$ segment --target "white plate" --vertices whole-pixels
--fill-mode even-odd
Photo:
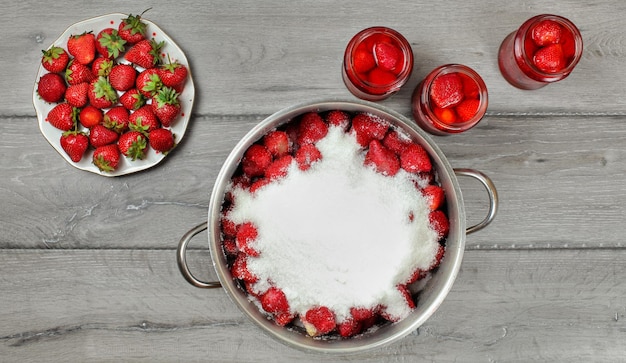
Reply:
[[[60,142],[62,131],[49,124],[46,120],[47,114],[56,104],[48,103],[42,100],[37,93],[37,81],[48,71],[40,64],[33,91],[33,103],[36,111],[41,132],[48,141],[68,163],[80,169],[106,176],[118,176],[144,170],[157,164],[166,156],[161,153],[157,153],[150,147],[144,159],[132,161],[122,155],[117,169],[112,172],[101,172],[92,162],[93,148],[89,149],[78,163],[73,162],[62,148]],[[173,123],[170,129],[176,136],[175,142],[179,143],[183,138],[191,115],[195,92],[189,64],[183,52],[166,33],[149,20],[142,19],[147,25],[145,34],[148,39],[153,38],[158,42],[162,41],[166,42],[161,50],[162,62],[167,62],[168,53],[172,61],[176,60],[182,64],[186,65],[189,71],[185,87],[179,98],[181,106],[181,115]],[[86,31],[93,31],[95,35],[101,30],[108,27],[117,29],[121,21],[129,15],[125,14],[114,13],[85,20],[71,25],[50,47],[54,45],[66,48],[67,41],[71,35],[81,34]],[[115,60],[120,63],[127,63],[122,55]],[[138,71],[143,71],[141,67],[136,67]]]

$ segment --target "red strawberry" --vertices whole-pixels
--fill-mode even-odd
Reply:
[[[150,69],[155,67],[161,62],[160,55],[160,51],[164,44],[164,40],[158,43],[154,40],[144,39],[133,45],[126,53],[124,57],[126,60],[146,69]]]
[[[37,86],[37,91],[39,95],[45,102],[54,103],[58,102],[63,99],[67,88],[66,83],[60,75],[56,73],[47,73],[40,77]]]
[[[374,46],[374,56],[376,60],[377,65],[381,68],[388,71],[394,70],[398,65],[402,59],[402,52],[399,48],[392,44],[387,42],[377,42]]]
[[[114,65],[113,60],[103,57],[98,57],[92,62],[91,68],[92,74],[96,77],[105,76],[103,77],[108,77]]]
[[[88,65],[94,60],[96,52],[95,41],[95,35],[91,32],[85,32],[78,35],[71,35],[68,40],[67,45],[68,52],[73,56],[76,61],[84,65]]]
[[[117,64],[112,67],[109,77],[109,81],[114,89],[118,91],[126,91],[134,87],[136,82],[137,72],[133,66],[129,64]]]
[[[425,149],[419,144],[411,143],[400,155],[400,159],[401,167],[406,171],[412,173],[418,173],[429,172],[432,168],[432,164],[429,156]]]
[[[229,257],[237,256],[239,252],[234,239],[233,238],[225,237],[222,243],[222,246],[225,254]]]
[[[430,210],[436,210],[442,207],[445,198],[445,193],[442,187],[432,184],[425,187],[422,191],[423,195],[427,198]]]
[[[152,108],[155,114],[164,127],[169,127],[173,123],[180,112],[181,106],[178,98],[179,94],[172,88],[166,86],[161,88],[152,99]]]
[[[255,249],[253,245],[254,245],[258,236],[258,232],[254,224],[249,222],[245,222],[239,226],[236,237],[236,241],[238,249],[247,255],[254,257],[259,256],[259,251]]]
[[[324,306],[320,306],[308,310],[305,314],[303,321],[306,330],[309,335],[314,337],[323,335],[333,331],[336,327],[335,315],[329,308]]]
[[[561,40],[562,30],[561,26],[556,22],[552,20],[547,19],[540,22],[534,26],[531,30],[532,34],[531,36],[536,45],[540,47],[552,44],[560,43]]]
[[[444,123],[449,124],[449,125],[458,122],[458,116],[455,110],[455,108],[444,108],[434,107],[433,112],[437,118],[439,120]]]
[[[372,140],[382,140],[386,134],[389,126],[381,120],[370,114],[365,113],[361,113],[354,116],[352,122],[352,132],[356,135],[356,140],[361,146],[365,147],[369,145]]]
[[[114,106],[105,112],[103,119],[103,125],[108,128],[120,134],[124,132],[129,128],[130,118],[130,113],[125,107],[121,106]]]
[[[273,180],[285,177],[291,164],[294,160],[293,156],[288,154],[274,160],[266,169],[264,174],[267,179]]]
[[[464,122],[471,120],[475,116],[478,111],[480,104],[480,100],[476,99],[465,99],[460,103],[456,106],[455,110],[457,115],[458,115],[460,120]]]
[[[140,93],[137,88],[132,88],[121,95],[119,101],[124,107],[130,111],[134,111],[138,109],[142,106],[146,104],[146,99],[144,95]]]
[[[289,313],[290,307],[287,299],[283,291],[279,287],[271,286],[266,292],[261,295],[260,300],[262,308],[267,312],[271,314]]]
[[[92,127],[89,134],[89,140],[91,145],[96,148],[107,145],[117,142],[119,135],[118,133],[105,127],[103,124],[99,124]]]
[[[444,108],[451,107],[461,102],[464,96],[463,91],[463,83],[458,73],[448,73],[436,77],[433,81],[430,90],[430,97],[431,99],[437,107]]]
[[[147,104],[130,114],[129,119],[129,127],[134,130],[148,134],[161,126],[157,118],[152,109],[151,105]]]
[[[103,114],[102,110],[91,105],[87,105],[80,111],[79,116],[79,121],[83,127],[87,128],[91,128],[96,125],[101,123],[103,120]]]
[[[128,17],[124,18],[119,25],[118,29],[118,33],[121,38],[125,40],[130,44],[134,44],[144,39],[145,39],[145,35],[147,24],[141,20],[141,16],[145,13],[145,11],[139,15],[135,15],[129,14]]]
[[[553,73],[561,71],[566,65],[566,61],[563,53],[563,49],[561,44],[551,44],[547,46],[542,48],[541,48],[535,53],[533,57],[533,61],[534,65],[542,71],[548,73]]]
[[[449,221],[446,215],[443,211],[440,210],[430,211],[429,218],[429,223],[431,227],[437,234],[440,240],[448,236],[449,230]]]
[[[174,135],[171,130],[162,128],[158,128],[151,131],[148,136],[150,145],[157,153],[161,153],[166,154],[175,147]]]
[[[171,61],[168,54],[168,63],[158,68],[158,73],[164,85],[170,87],[179,87],[185,83],[188,74],[188,70],[186,66],[182,64],[177,61]]]
[[[318,113],[314,112],[310,112],[304,114],[301,118],[300,123],[298,129],[297,137],[296,141],[298,145],[311,144],[315,143],[321,139],[326,135],[328,131],[328,127],[322,118]]]
[[[253,283],[258,281],[258,277],[249,271],[247,264],[248,256],[243,253],[238,253],[237,256],[233,262],[230,269],[231,273],[235,279],[239,279],[248,282]]]
[[[462,73],[458,73],[462,81],[463,85],[463,89],[464,97],[467,98],[479,98],[480,94],[478,83],[473,79],[467,75]]]
[[[395,175],[400,169],[400,162],[397,155],[382,145],[379,140],[372,140],[369,145],[369,148],[366,153],[364,164],[373,166],[378,173],[389,176]]]
[[[111,172],[117,169],[120,159],[120,153],[118,148],[116,144],[111,144],[102,146],[95,149],[93,156],[93,164],[97,166],[101,171],[107,172]]]
[[[338,110],[333,110],[328,112],[325,116],[325,120],[329,125],[339,127],[345,131],[350,124],[350,115],[344,111]]]
[[[148,143],[145,136],[141,133],[137,131],[130,131],[125,133],[120,136],[117,142],[118,147],[121,153],[132,160],[143,159],[145,156],[145,150]]]
[[[68,103],[74,107],[82,107],[86,105],[88,101],[88,96],[89,84],[86,82],[73,85],[69,85],[69,86],[66,90],[65,95],[65,99]]]
[[[106,77],[99,77],[91,82],[90,85],[88,95],[90,103],[94,106],[101,109],[108,108],[117,103],[118,99],[118,93],[114,90]]]
[[[298,165],[299,169],[305,171],[309,169],[314,163],[322,159],[322,154],[316,146],[312,144],[305,144],[300,147],[295,153],[295,159]]]
[[[391,130],[383,137],[382,144],[390,150],[398,155],[412,142],[407,137],[402,135],[395,130]]]
[[[90,82],[96,78],[91,70],[91,68],[86,65],[82,64],[78,62],[73,59],[69,63],[65,73],[65,77],[66,81],[70,84],[77,84],[85,82]]]
[[[67,103],[60,103],[53,107],[49,112],[46,119],[50,124],[56,128],[64,131],[68,131],[74,128],[76,121],[76,117],[78,112],[77,108],[73,107]]]
[[[254,193],[265,186],[271,184],[272,180],[267,178],[259,178],[256,180],[250,185],[249,190],[250,193]]]
[[[89,139],[84,133],[75,131],[67,131],[62,134],[60,140],[60,144],[63,149],[67,154],[73,162],[79,162],[82,158],[89,145]]]
[[[44,68],[48,71],[54,73],[60,73],[64,71],[67,66],[69,62],[69,56],[67,52],[62,48],[57,46],[53,46],[46,50],[42,50],[43,55],[41,62]]]
[[[354,319],[361,322],[370,320],[375,318],[376,312],[371,309],[364,308],[360,307],[354,307],[350,308],[350,313],[353,319]]]
[[[253,144],[245,152],[241,162],[242,166],[243,173],[248,176],[251,177],[259,176],[263,175],[265,171],[272,161],[272,157],[270,151],[266,147],[259,144]]]
[[[372,69],[368,74],[368,81],[375,86],[386,86],[391,84],[395,82],[397,78],[396,75],[389,71],[383,69],[379,67]]]
[[[141,72],[140,72],[136,79],[136,88],[147,98],[151,98],[161,89],[163,85],[161,80],[156,69],[147,69]]]
[[[117,29],[111,28],[103,28],[97,35],[95,44],[97,52],[106,58],[114,59],[120,56],[125,50],[126,40],[122,39],[119,35]]]
[[[360,47],[359,47],[354,51],[353,64],[354,68],[356,72],[364,74],[372,69],[376,66],[376,61],[373,54],[369,51]]]
[[[353,336],[361,332],[362,328],[362,324],[352,318],[348,318],[344,320],[344,321],[337,325],[337,330],[340,336],[345,338]]]
[[[407,305],[410,309],[414,309],[416,306],[411,294],[407,286],[405,285],[399,284],[401,285],[397,285],[397,289],[404,298]]]
[[[269,150],[273,157],[278,158],[290,153],[291,151],[291,144],[288,136],[286,132],[282,131],[275,130],[266,134],[263,139],[263,145]]]

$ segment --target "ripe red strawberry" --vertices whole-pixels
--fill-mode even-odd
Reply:
[[[465,99],[457,105],[455,109],[456,113],[461,121],[465,122],[471,120],[475,116],[478,111],[481,102],[477,99]]]
[[[412,173],[419,173],[430,172],[432,168],[432,164],[429,156],[425,149],[419,144],[411,143],[400,155],[400,159],[401,167],[406,171]]]
[[[94,77],[98,77],[102,76],[107,77],[109,76],[114,64],[113,60],[103,57],[97,57],[93,62],[91,66],[91,70]]]
[[[467,75],[462,73],[458,73],[461,79],[463,84],[463,88],[464,98],[479,98],[480,94],[480,90],[477,82]]]
[[[308,310],[305,314],[303,321],[306,330],[309,335],[314,337],[323,335],[332,332],[336,327],[336,322],[334,313],[328,307],[320,306]]]
[[[131,88],[120,96],[119,102],[127,109],[130,111],[134,111],[146,104],[146,99],[144,95],[140,93],[137,88]]]
[[[294,160],[293,155],[288,154],[276,159],[269,165],[265,171],[265,177],[270,180],[273,180],[285,177],[291,164]]]
[[[381,143],[390,150],[398,155],[400,155],[403,150],[411,143],[410,139],[402,135],[397,131],[392,129],[385,135]]]
[[[89,138],[90,143],[92,147],[98,148],[98,147],[116,143],[119,137],[118,133],[105,127],[104,125],[100,124],[94,126],[90,129]]]
[[[548,73],[553,73],[561,71],[566,65],[566,61],[563,53],[563,49],[561,44],[551,44],[547,46],[542,48],[536,51],[533,57],[533,61],[534,65],[542,71]]]
[[[77,84],[85,82],[90,82],[96,78],[91,70],[91,68],[72,59],[69,63],[65,73],[65,79],[68,84]]]
[[[376,61],[372,52],[365,49],[361,49],[357,48],[355,51],[354,56],[353,65],[356,72],[362,74],[366,73],[371,70],[376,66]]]
[[[111,28],[104,28],[97,34],[96,39],[95,45],[97,52],[105,58],[114,59],[118,57],[125,51],[126,41],[119,36],[117,29]]]
[[[161,63],[160,52],[161,49],[164,45],[164,41],[158,42],[152,39],[144,39],[133,45],[126,53],[124,57],[126,60],[146,69],[151,69]]]
[[[88,95],[90,103],[94,106],[102,109],[110,107],[118,101],[118,93],[114,90],[106,77],[99,77],[91,82],[90,85]]]
[[[298,165],[299,169],[305,171],[309,169],[314,163],[322,159],[322,155],[318,148],[313,144],[305,144],[300,147],[295,153],[294,157]]]
[[[41,61],[44,68],[48,71],[54,73],[60,73],[64,71],[67,66],[69,62],[69,56],[67,52],[61,47],[56,46],[52,46],[47,50],[42,50],[43,55]]]
[[[304,114],[301,118],[300,123],[298,129],[297,137],[296,141],[299,146],[306,144],[313,144],[323,138],[327,134],[328,130],[328,126],[319,114],[315,112],[309,112]]]
[[[87,136],[82,132],[72,131],[67,131],[62,134],[60,140],[60,144],[62,148],[67,154],[73,162],[79,162],[82,158],[84,154],[89,146],[89,140]]]
[[[229,257],[233,257],[238,255],[239,252],[235,242],[234,238],[225,237],[223,241],[222,240],[222,245],[224,253]]]
[[[389,71],[383,69],[379,67],[372,69],[368,74],[368,81],[372,84],[376,86],[386,86],[391,84],[396,81],[396,75]]]
[[[531,29],[532,34],[531,36],[536,45],[540,47],[552,44],[560,43],[561,40],[562,30],[561,26],[556,22],[552,20],[547,19],[540,22]]]
[[[266,147],[259,144],[253,144],[245,152],[241,162],[242,166],[243,173],[249,177],[262,176],[269,165],[272,161],[272,157],[270,151]]]
[[[350,309],[350,313],[353,319],[360,322],[363,322],[377,318],[376,317],[376,313],[374,310],[366,308],[360,307],[351,307]]]
[[[130,129],[138,131],[143,133],[147,135],[152,131],[160,127],[161,126],[157,118],[152,109],[151,105],[147,104],[130,114],[129,119],[129,125]]]
[[[121,135],[118,140],[117,143],[119,149],[122,154],[132,160],[138,160],[144,159],[145,155],[145,150],[147,147],[148,143],[145,136],[141,133],[137,131],[130,131]]]
[[[76,35],[71,35],[68,40],[67,45],[68,52],[73,56],[76,61],[84,65],[88,65],[94,60],[96,52],[95,41],[95,35],[91,32],[86,32]]]
[[[364,147],[368,146],[372,140],[382,140],[386,134],[389,126],[381,120],[370,114],[365,113],[361,113],[354,116],[352,122],[352,128],[351,132],[354,133],[357,142]]]
[[[429,212],[429,223],[431,227],[437,234],[439,239],[442,239],[448,236],[450,226],[449,225],[449,221],[446,215],[443,211],[439,210]]]
[[[263,138],[263,144],[270,152],[274,158],[278,158],[290,153],[291,153],[291,144],[288,136],[286,132],[277,130],[275,130],[266,134]]]
[[[176,146],[175,141],[175,136],[170,129],[160,128],[151,131],[148,136],[150,145],[157,153],[161,153],[166,154],[170,151]]]
[[[397,155],[382,145],[379,140],[372,140],[369,145],[369,148],[366,153],[365,157],[364,164],[369,166],[373,166],[378,173],[389,176],[395,175],[400,169],[400,162]]]
[[[254,224],[250,222],[245,222],[239,226],[236,237],[236,241],[238,249],[242,252],[249,256],[253,256],[254,257],[259,256],[259,251],[254,248],[254,245],[258,236],[258,231]]]
[[[406,303],[410,310],[411,309],[415,309],[416,306],[411,294],[407,286],[405,285],[399,284],[401,285],[397,285],[397,289],[404,298]]]
[[[362,328],[362,323],[357,321],[352,318],[348,318],[344,320],[344,321],[337,325],[337,331],[341,337],[347,338],[355,335],[361,332]]]
[[[47,73],[40,77],[37,86],[37,91],[39,95],[45,102],[54,103],[58,102],[64,98],[65,92],[67,88],[66,83],[60,75],[56,73]]]
[[[188,74],[188,70],[186,66],[177,61],[171,61],[168,54],[168,63],[163,65],[158,68],[158,74],[162,81],[163,85],[174,88],[182,86],[185,82]]]
[[[258,178],[251,184],[249,188],[249,192],[254,194],[256,191],[266,186],[267,185],[271,184],[272,180],[267,178]]]
[[[437,118],[439,120],[442,122],[450,125],[456,123],[459,119],[457,114],[455,110],[455,108],[444,108],[434,107],[433,112]]]
[[[95,165],[102,171],[107,172],[111,172],[117,169],[120,159],[120,153],[118,148],[116,144],[111,144],[102,146],[95,149],[92,160],[94,165]]]
[[[65,95],[65,99],[68,103],[74,107],[82,107],[86,105],[88,101],[88,96],[89,84],[86,82],[73,85],[69,85],[66,90]]]
[[[290,312],[290,307],[286,296],[282,290],[278,287],[272,286],[266,292],[261,295],[260,300],[262,308],[267,312],[271,314],[286,313]]]
[[[131,65],[122,63],[123,64],[117,64],[113,66],[110,72],[109,79],[110,84],[115,90],[120,91],[126,91],[134,87],[136,82],[137,72],[135,68]]]
[[[119,24],[118,31],[119,36],[130,44],[134,44],[144,39],[145,39],[145,35],[147,24],[141,20],[141,16],[145,13],[145,11],[139,15],[135,15],[129,14],[127,18],[122,19],[121,23]]]
[[[82,126],[86,128],[91,128],[96,125],[101,123],[103,120],[103,114],[102,110],[91,105],[87,105],[80,111],[79,116],[79,121]]]
[[[156,69],[147,69],[139,73],[136,79],[136,88],[147,98],[151,98],[161,89],[163,85],[161,80]]]
[[[327,113],[324,118],[328,125],[339,127],[345,131],[350,124],[350,115],[344,111],[338,110],[332,110]]]
[[[53,126],[58,129],[65,131],[69,131],[75,127],[78,110],[77,108],[73,107],[67,103],[59,103],[50,110],[47,116],[46,120]]]
[[[172,88],[165,86],[158,91],[152,99],[151,105],[156,116],[164,127],[169,127],[173,123],[180,112],[181,106],[178,98],[180,94]]]
[[[402,60],[402,52],[399,48],[392,44],[387,42],[377,42],[374,46],[374,56],[376,60],[377,66],[385,70],[391,71],[395,69]]]
[[[431,184],[427,186],[422,190],[423,195],[427,198],[430,210],[436,210],[442,207],[445,200],[445,193],[442,187],[435,184]]]
[[[458,73],[448,73],[436,77],[433,81],[430,90],[430,97],[436,106],[442,108],[452,107],[461,102],[464,96],[463,91],[463,83]]]
[[[239,279],[251,283],[258,281],[258,277],[249,271],[247,264],[248,256],[243,253],[238,253],[230,268],[231,273],[235,279]]]
[[[114,106],[105,112],[102,123],[104,126],[120,134],[128,130],[130,121],[130,113],[125,107],[118,105],[119,106]]]

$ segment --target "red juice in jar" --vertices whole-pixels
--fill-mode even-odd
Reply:
[[[446,135],[463,132],[473,127],[481,120],[485,113],[488,105],[488,94],[486,85],[478,73],[466,66],[458,64],[447,64],[439,67],[430,72],[414,90],[411,101],[413,117],[418,125],[427,132],[436,135]]]
[[[529,19],[516,31],[508,35],[501,44],[498,56],[498,64],[503,77],[511,84],[517,88],[531,90],[540,88],[550,83],[560,81],[568,76],[581,58],[583,47],[582,37],[577,27],[569,20],[560,16],[547,14],[542,14]]]
[[[384,99],[395,93],[404,85],[411,75],[413,67],[413,54],[409,43],[401,34],[394,30],[386,27],[372,27],[363,30],[354,36],[347,45],[342,66],[342,75],[345,84],[352,94],[362,99],[376,101]]]

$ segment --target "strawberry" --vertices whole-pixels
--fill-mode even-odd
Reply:
[[[278,287],[272,286],[265,292],[260,296],[260,302],[263,309],[270,314],[274,314],[289,313],[290,307],[286,296],[282,290]]]
[[[179,97],[179,93],[172,88],[166,86],[159,89],[159,90],[152,99],[151,105],[156,116],[164,127],[169,127],[179,114],[181,107],[178,97]]]
[[[143,159],[145,156],[145,150],[148,144],[145,136],[141,133],[137,131],[130,131],[125,133],[120,136],[117,142],[118,147],[121,153],[132,160]]]
[[[352,132],[355,136],[357,141],[361,146],[366,147],[373,140],[382,140],[386,134],[389,126],[381,120],[370,114],[364,113],[359,113],[353,117],[352,124]]]
[[[65,79],[68,84],[77,84],[85,82],[90,82],[96,78],[91,70],[91,68],[85,65],[78,62],[73,58],[69,63],[65,73]]]
[[[387,86],[395,82],[397,78],[396,75],[389,71],[383,69],[379,67],[372,69],[368,74],[368,80],[372,85],[377,86]]]
[[[563,53],[563,49],[561,44],[551,44],[547,46],[542,48],[536,51],[533,57],[533,61],[534,65],[542,71],[548,73],[553,73],[561,71],[566,65],[566,61]]]
[[[78,109],[74,107],[67,103],[59,103],[52,108],[49,112],[46,119],[50,124],[56,128],[64,131],[68,131],[75,127]]]
[[[118,148],[116,144],[111,144],[102,146],[95,149],[92,160],[93,164],[97,166],[99,170],[106,172],[111,172],[117,169],[120,159],[120,153]]]
[[[350,123],[350,115],[346,112],[339,110],[333,110],[326,113],[324,118],[325,122],[329,125],[339,127],[345,131],[349,127]]]
[[[402,60],[402,52],[399,48],[392,44],[387,42],[377,42],[374,46],[374,57],[378,66],[379,67],[384,70],[391,71],[395,69]]]
[[[86,81],[78,84],[70,85],[67,88],[65,94],[65,99],[68,103],[74,107],[82,107],[86,105],[88,101],[88,95],[89,85]]]
[[[67,88],[66,83],[60,75],[56,73],[47,73],[40,77],[37,86],[37,91],[39,95],[45,102],[54,103],[58,102],[63,99]]]
[[[373,69],[376,65],[376,61],[373,54],[369,51],[358,46],[354,54],[353,60],[353,64],[354,70],[358,73],[364,74]]]
[[[60,139],[60,144],[62,148],[67,154],[73,162],[79,162],[82,158],[89,145],[89,140],[87,136],[82,132],[72,131],[65,131],[62,135]]]
[[[540,22],[534,26],[531,30],[531,37],[535,44],[540,47],[561,42],[562,30],[561,26],[556,22],[552,20],[547,19]]]
[[[462,73],[458,73],[462,81],[463,87],[463,93],[465,98],[480,98],[480,91],[478,83],[468,75]]]
[[[439,243],[437,252],[433,260],[433,261],[429,267],[429,270],[432,270],[438,267],[439,267],[440,264],[445,254],[445,246]]]
[[[411,143],[410,139],[402,135],[395,130],[391,130],[387,132],[382,140],[382,144],[387,148],[398,155]]]
[[[451,107],[461,102],[464,96],[463,91],[463,83],[458,73],[449,73],[447,74],[439,75],[433,80],[429,94],[431,99],[437,107],[444,108]]]
[[[395,175],[400,169],[400,162],[397,155],[382,145],[379,140],[372,140],[366,153],[365,157],[364,164],[369,166],[373,166],[376,171],[384,175],[391,176]]]
[[[476,99],[465,99],[457,105],[455,109],[456,113],[461,121],[466,122],[472,119],[477,114],[480,104],[480,100]]]
[[[238,255],[239,251],[237,247],[236,248],[236,243],[234,239],[233,238],[225,237],[222,243],[223,250],[227,257],[233,257]]]
[[[160,55],[160,51],[164,44],[164,40],[158,43],[154,40],[145,39],[136,43],[128,50],[124,56],[126,60],[135,64],[136,65],[146,69],[151,69],[161,63]]]
[[[163,128],[158,128],[151,131],[148,137],[150,146],[158,153],[162,153],[165,155],[170,151],[176,146],[174,138],[174,135],[171,130]]]
[[[309,169],[314,163],[322,159],[322,154],[316,146],[312,144],[305,144],[300,147],[295,153],[294,157],[298,165],[299,169],[305,171]]]
[[[111,69],[109,77],[109,81],[114,89],[118,91],[126,91],[134,87],[136,82],[137,72],[133,66],[129,64],[116,64]]]
[[[236,241],[238,249],[242,252],[249,256],[255,257],[260,255],[259,251],[254,248],[254,244],[258,236],[258,231],[254,224],[250,222],[246,222],[241,224],[238,229],[236,237]]]
[[[453,124],[457,122],[458,122],[458,116],[455,110],[455,108],[445,108],[433,107],[433,112],[437,118],[437,119],[446,124]]]
[[[448,236],[449,230],[449,221],[446,215],[443,211],[439,210],[435,210],[430,212],[428,217],[429,219],[429,223],[431,227],[437,234],[440,240]]]
[[[235,279],[239,279],[248,282],[253,283],[258,281],[258,277],[249,271],[247,264],[248,256],[243,253],[238,253],[230,268],[231,273]]]
[[[96,52],[95,39],[95,35],[91,32],[86,32],[76,35],[71,35],[67,42],[67,47],[69,54],[71,54],[77,62],[86,65],[90,64],[94,60]]]
[[[131,88],[120,96],[119,101],[124,107],[130,111],[134,111],[138,109],[142,106],[146,104],[146,99],[144,95],[140,93],[137,88]]]
[[[101,123],[103,120],[103,114],[102,110],[91,105],[86,105],[80,112],[78,117],[81,125],[86,128],[91,128],[96,125]]]
[[[48,71],[54,73],[60,73],[64,71],[67,66],[69,62],[69,56],[63,47],[53,46],[46,50],[42,50],[43,55],[41,62],[44,68]]]
[[[118,33],[121,38],[124,39],[127,43],[134,44],[144,39],[145,39],[145,35],[147,24],[141,20],[141,16],[145,13],[145,10],[142,14],[138,15],[134,15],[130,14],[120,22],[118,29]]]
[[[96,58],[93,62],[91,66],[92,74],[96,77],[105,76],[103,77],[108,77],[114,65],[113,59],[106,58],[101,56]]]
[[[174,88],[182,86],[186,80],[188,74],[188,70],[186,66],[176,61],[171,61],[168,54],[168,63],[163,65],[158,68],[158,74],[162,81],[163,85]]]
[[[445,194],[443,188],[435,184],[431,184],[423,188],[422,193],[427,199],[430,210],[436,210],[442,207],[445,199]]]
[[[129,119],[129,127],[133,130],[143,132],[146,136],[152,131],[160,127],[161,126],[157,118],[152,109],[151,105],[148,104],[143,106],[134,112],[130,114]]]
[[[119,139],[119,134],[113,130],[106,128],[103,124],[99,124],[94,126],[90,129],[89,138],[90,144],[95,148],[115,143]]]
[[[103,122],[102,122],[104,126],[120,134],[124,132],[129,128],[130,118],[130,112],[124,107],[119,105],[112,107],[104,113]]]
[[[296,141],[298,145],[311,144],[315,143],[321,139],[326,135],[328,131],[328,127],[322,118],[318,113],[314,112],[309,112],[304,114],[301,118],[298,128],[297,138]]]
[[[353,319],[357,321],[362,322],[370,320],[375,319],[376,315],[375,311],[371,309],[360,307],[351,307],[350,309],[350,313]]]
[[[266,186],[267,185],[271,184],[272,180],[268,178],[257,178],[250,186],[249,188],[249,192],[254,194],[256,191]]]
[[[341,337],[347,338],[355,335],[361,332],[362,328],[362,324],[352,318],[348,318],[344,320],[344,321],[337,325],[337,331]]]
[[[106,77],[98,77],[97,79],[93,80],[90,84],[88,95],[90,103],[94,106],[102,109],[110,107],[118,101],[118,93],[114,90]]]
[[[282,131],[275,130],[266,134],[263,138],[262,144],[268,149],[274,158],[278,158],[290,153],[291,151],[291,144],[288,136],[286,132]]]
[[[306,330],[309,335],[314,337],[323,335],[333,331],[336,327],[335,315],[328,307],[320,306],[309,309],[305,314],[303,321]]]
[[[407,305],[411,310],[416,308],[416,306],[411,294],[407,286],[408,285],[399,284],[401,285],[397,285],[397,289],[404,298]]]
[[[432,168],[432,164],[429,156],[425,149],[419,144],[411,143],[400,155],[400,159],[401,167],[406,171],[410,173],[417,173],[430,172]]]
[[[136,88],[147,98],[152,98],[159,90],[163,85],[161,80],[156,69],[147,69],[141,72],[140,72],[136,79]]]
[[[119,35],[117,29],[111,28],[104,28],[97,34],[95,43],[96,51],[105,58],[114,59],[120,56],[125,50],[126,40],[122,39]]]
[[[272,161],[272,157],[270,151],[266,147],[259,144],[253,144],[245,152],[241,162],[242,166],[243,173],[248,176],[251,177],[259,176],[263,175],[265,171]]]
[[[274,160],[266,169],[264,174],[267,179],[273,180],[282,178],[286,176],[289,168],[294,160],[292,155],[288,154]]]

